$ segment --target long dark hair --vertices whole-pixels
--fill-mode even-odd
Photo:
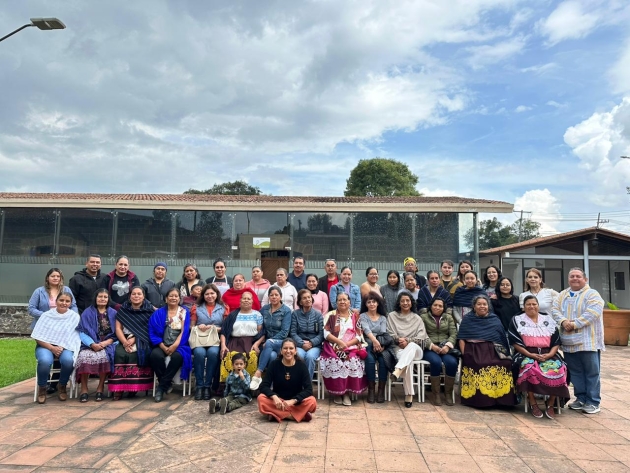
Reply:
[[[214,291],[217,296],[215,301],[215,305],[221,305],[225,308],[225,304],[222,300],[221,292],[215,284],[211,283],[203,286],[201,293],[195,303],[198,306],[202,306],[205,302],[205,294],[210,288]]]
[[[288,342],[292,343],[296,351],[295,357],[296,361],[303,362],[303,360],[298,354],[297,349],[297,345],[294,339],[289,337],[283,339],[279,353],[277,358],[278,360],[282,360],[282,348],[284,347],[285,343],[289,343]]]
[[[368,301],[372,300],[377,302],[377,307],[376,312],[383,316],[387,316],[387,314],[385,306],[385,302],[381,295],[374,291],[370,291],[369,293],[362,297],[360,309],[360,313],[368,313],[367,304]]]
[[[396,287],[400,287],[400,273],[396,270],[389,270],[387,274],[387,284],[391,286],[389,287],[395,287],[390,285],[389,282],[389,277],[392,273],[393,274],[397,277],[397,282]]]
[[[99,288],[95,293],[92,299],[92,306],[95,308],[97,308],[97,299],[99,294],[103,293],[107,294],[108,298],[108,302],[109,304],[110,296],[109,292],[108,290],[104,288]]]
[[[494,265],[489,265],[484,271],[483,275],[483,279],[485,287],[490,287],[490,283],[489,279],[487,275],[488,271],[490,268],[494,268],[497,272],[498,276],[497,282],[497,286],[495,287],[498,287],[499,280],[502,278],[502,273],[498,266]]]

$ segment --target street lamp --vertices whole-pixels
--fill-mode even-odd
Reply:
[[[24,29],[30,27],[36,27],[41,30],[48,30],[65,29],[66,27],[64,23],[60,20],[56,18],[31,18],[31,23],[24,25],[12,32],[7,35],[0,38],[0,42],[6,39]]]

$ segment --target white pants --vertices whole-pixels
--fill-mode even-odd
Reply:
[[[423,350],[415,343],[411,342],[403,349],[397,349],[396,354],[398,362],[394,368],[401,369],[405,368],[403,376],[403,386],[405,395],[414,395],[415,393],[413,383],[413,370],[410,365],[415,360],[421,360],[423,357]]]

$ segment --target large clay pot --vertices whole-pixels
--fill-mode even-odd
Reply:
[[[604,309],[603,313],[604,329],[604,341],[606,345],[628,346],[628,344],[630,333],[630,310],[616,310]]]

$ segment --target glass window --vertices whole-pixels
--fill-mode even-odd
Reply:
[[[412,243],[412,229],[413,223],[412,214],[406,213],[358,213],[354,215],[353,242],[353,252],[352,257],[357,269],[363,269],[372,263],[383,262],[388,262],[390,266],[395,263],[394,269],[400,267],[405,257],[411,256],[413,252]]]
[[[111,210],[85,209],[60,209],[60,228],[58,257],[64,259],[65,263],[73,262],[71,258],[77,258],[76,264],[83,264],[89,254],[99,254],[104,258],[111,256],[113,225],[113,216]]]
[[[169,258],[171,247],[171,211],[165,210],[119,210],[117,218],[116,256],[125,255],[131,258],[147,259],[146,265],[153,261],[164,260]],[[144,262],[137,260],[131,264],[146,264]]]
[[[589,254],[595,256],[605,256],[609,255],[614,256],[630,256],[630,246],[628,243],[599,236],[597,240],[591,240],[588,242],[589,246]]]
[[[610,273],[609,277],[611,282],[610,287],[611,292],[609,297],[611,302],[621,308],[630,309],[630,276],[629,272],[630,266],[630,262],[626,261],[609,261],[610,269]],[[606,295],[602,294],[605,299],[608,300]]]
[[[4,232],[1,251],[4,256],[19,256],[40,257],[46,261],[54,255],[55,226],[56,215],[54,209],[22,208],[8,208],[4,210],[5,214]],[[35,262],[33,259],[28,262]]]
[[[224,212],[198,211],[178,211],[176,223],[175,257],[180,261],[182,266],[188,262],[195,262],[199,265],[210,266],[212,261],[217,258],[230,259],[232,255],[232,214]]]
[[[466,227],[459,227],[462,220],[458,213],[417,213],[416,218],[416,249],[415,253],[420,273],[425,273],[430,269],[436,269],[440,262],[449,259],[456,263],[462,259],[470,259],[470,257],[462,258],[460,254],[470,247],[472,252],[472,217],[465,219]],[[470,244],[461,242],[460,234],[463,230],[464,239],[470,239]]]
[[[292,248],[294,256],[302,256],[307,260],[307,272],[319,270],[323,274],[324,261],[328,258],[337,259],[339,269],[350,260],[350,215],[346,213],[297,213],[292,217],[294,226]]]

